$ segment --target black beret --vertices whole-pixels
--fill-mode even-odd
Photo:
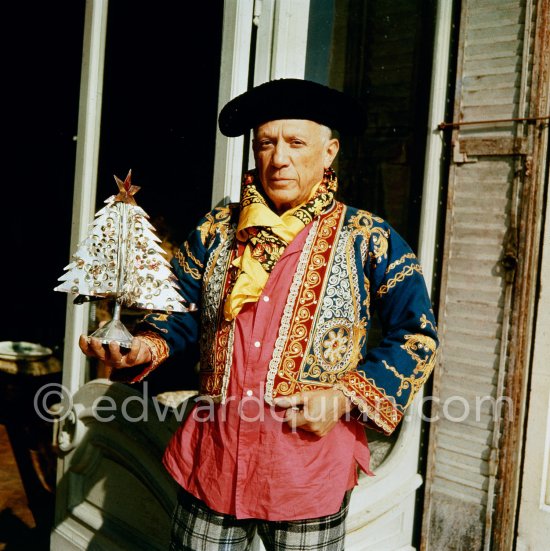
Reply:
[[[340,91],[312,81],[288,78],[270,81],[253,88],[229,101],[221,110],[218,120],[220,130],[225,136],[236,137],[265,122],[283,119],[303,119],[310,120],[337,130],[342,134],[360,135],[366,127],[366,117],[364,109],[358,101]]]

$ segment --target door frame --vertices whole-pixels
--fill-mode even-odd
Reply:
[[[221,65],[218,104],[219,110],[231,98],[243,92],[252,84],[257,85],[269,79],[286,77],[303,78],[307,51],[307,27],[309,19],[310,0],[224,0],[224,11]],[[77,151],[75,176],[71,244],[71,252],[84,239],[95,210],[103,76],[107,22],[108,0],[86,0],[86,8]],[[439,214],[442,144],[436,127],[444,119],[452,16],[452,1],[438,0],[430,105],[419,236],[419,258],[422,263],[428,289],[432,289],[437,251],[436,234]],[[374,522],[372,530],[376,530],[378,519],[366,513],[363,498],[368,497],[368,504],[378,503],[390,508],[387,519],[396,514],[396,508],[388,502],[387,488],[381,479],[395,477],[395,466],[408,464],[407,495],[410,499],[423,480],[417,473],[420,444],[420,416],[411,413],[402,431],[398,442],[376,480],[364,479],[365,494],[357,492],[349,510],[355,530],[351,539],[353,547],[361,543],[366,521]],[[228,139],[217,128],[212,195],[212,204],[217,205],[238,200],[245,159],[245,142],[243,137]],[[72,397],[85,384],[87,361],[78,346],[78,336],[88,331],[89,309],[85,304],[75,307],[68,297],[65,339],[63,385]],[[68,503],[67,496],[57,495],[56,518],[64,518]],[[395,528],[412,537],[412,518],[415,511],[411,510],[407,527]],[[58,481],[62,478],[68,466],[59,458],[58,465]],[[249,75],[252,47],[255,57],[253,80]]]

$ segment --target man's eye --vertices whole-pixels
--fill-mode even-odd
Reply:
[[[305,145],[303,141],[301,140],[292,140],[291,144],[294,146],[301,146]]]

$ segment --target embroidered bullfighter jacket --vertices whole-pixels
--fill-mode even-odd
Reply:
[[[438,343],[435,321],[421,268],[411,248],[386,221],[372,214],[336,201],[303,230],[308,232],[280,322],[273,328],[277,335],[265,383],[265,401],[271,404],[274,397],[294,394],[301,391],[338,387],[348,396],[373,427],[388,434],[395,430],[405,411],[434,368]],[[222,402],[226,399],[228,383],[232,370],[234,321],[226,321],[223,315],[224,301],[236,277],[232,262],[237,254],[236,230],[239,214],[239,204],[213,209],[202,219],[171,261],[185,300],[199,305],[196,313],[148,314],[140,326],[139,334],[150,345],[154,361],[134,380],[140,380],[170,355],[198,341],[200,350],[200,392]],[[379,318],[382,336],[376,347],[367,348],[367,339],[375,311]]]

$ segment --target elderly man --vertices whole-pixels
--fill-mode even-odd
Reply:
[[[115,343],[104,349],[98,341],[81,338],[81,349],[88,355],[98,357],[118,370],[126,369],[137,382],[171,355],[198,341],[200,348],[201,399],[173,437],[164,456],[164,465],[182,488],[173,520],[171,549],[247,549],[257,530],[267,549],[343,549],[348,501],[360,469],[370,475],[365,423],[389,435],[395,428],[418,390],[427,379],[435,363],[437,342],[435,322],[419,264],[407,244],[383,219],[336,201],[337,177],[331,166],[340,146],[331,129],[349,133],[362,133],[365,124],[360,106],[340,92],[312,82],[295,79],[280,79],[263,84],[230,101],[220,113],[219,127],[226,136],[237,137],[252,129],[256,169],[244,174],[240,203],[217,208],[204,217],[174,257],[173,266],[185,299],[200,306],[197,314],[150,314],[145,317],[131,348],[125,355]],[[378,312],[384,336],[379,346],[367,351],[366,341],[373,309]]]

